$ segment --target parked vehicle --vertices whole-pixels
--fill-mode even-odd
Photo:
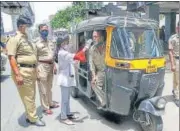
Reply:
[[[101,30],[105,32],[106,46],[105,57],[104,59],[106,67],[105,72],[105,85],[104,90],[106,97],[106,107],[102,109],[104,110],[126,116],[133,114],[133,119],[141,125],[144,131],[162,131],[163,127],[162,115],[164,113],[167,102],[173,101],[172,96],[162,96],[162,92],[164,87],[165,63],[166,64],[165,58],[163,54],[163,50],[159,40],[158,33],[158,22],[148,19],[137,18],[131,17],[120,17],[108,16],[106,17],[98,17],[83,21],[77,25],[75,38],[74,45],[77,51],[79,50],[81,42],[82,36],[87,41],[88,39],[92,39],[92,32],[95,30]],[[72,89],[71,95],[76,98],[80,92],[88,98],[98,107],[98,104],[95,93],[93,91],[91,85],[91,72],[89,66],[89,52],[87,52],[87,63],[80,63],[78,68],[76,71],[76,76],[77,86]]]

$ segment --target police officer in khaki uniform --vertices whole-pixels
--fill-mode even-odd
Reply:
[[[53,113],[50,109],[51,108],[56,108],[60,106],[56,103],[52,101],[52,90],[51,92],[53,81],[53,72],[56,73],[56,66],[54,61],[55,57],[54,59],[55,46],[54,43],[48,40],[48,26],[45,24],[40,24],[39,27],[40,38],[37,40],[35,44],[37,48],[38,64],[37,71],[38,69],[38,85],[40,94],[41,104],[43,108],[43,111],[44,113],[49,115]]]
[[[169,55],[171,66],[171,70],[173,73],[173,94],[175,99],[175,103],[176,103],[178,107],[179,105],[179,33],[178,35],[180,27],[179,25],[179,21],[178,24],[178,25],[176,29],[176,34],[172,35],[169,39]]]
[[[29,19],[21,15],[17,21],[17,24],[18,30],[15,36],[10,39],[7,44],[7,48],[8,54],[9,59],[12,70],[12,77],[17,87],[20,96],[25,108],[27,117],[26,116],[26,121],[31,124],[33,124],[37,126],[45,126],[45,123],[38,117],[36,113],[35,96],[35,83],[37,78],[36,75],[36,69],[37,59],[35,47],[33,44],[28,41],[28,38],[26,32],[27,27],[30,23],[29,24]]]
[[[101,31],[94,31],[93,34],[94,45],[90,48],[90,53],[89,57],[90,63],[90,69],[92,73],[92,86],[95,93],[97,97],[100,102],[101,105],[100,108],[105,106],[105,94],[103,90],[104,85],[105,73],[105,64],[104,60],[105,56],[105,44],[102,33]]]

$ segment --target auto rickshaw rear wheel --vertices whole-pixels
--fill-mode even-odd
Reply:
[[[71,92],[71,96],[74,98],[78,98],[79,94],[79,89],[75,87],[72,87]]]

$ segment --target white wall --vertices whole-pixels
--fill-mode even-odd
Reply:
[[[2,12],[1,11],[2,20],[4,28],[4,32],[8,32],[13,30],[13,27],[11,15],[6,14]]]

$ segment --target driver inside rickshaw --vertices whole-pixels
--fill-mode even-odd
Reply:
[[[105,107],[105,95],[103,89],[104,85],[105,73],[105,60],[104,62],[105,54],[105,38],[104,40],[105,33],[102,31],[93,31],[93,39],[94,43],[90,50],[89,59],[90,68],[92,75],[92,79],[91,83],[95,94],[96,94],[97,98],[100,103],[100,107],[98,108]]]

